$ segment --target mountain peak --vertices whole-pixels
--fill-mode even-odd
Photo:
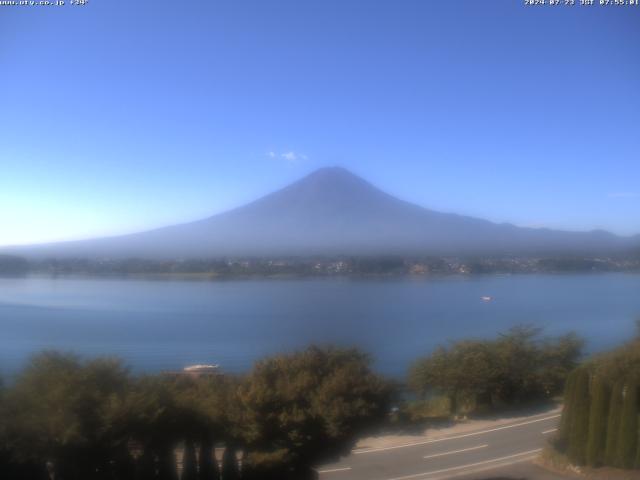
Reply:
[[[353,191],[353,192],[366,190],[370,193],[374,191],[381,193],[377,188],[361,177],[342,167],[338,166],[333,166],[329,167],[323,167],[316,170],[289,186],[288,188],[299,189],[303,189],[313,191]]]
[[[343,167],[337,166],[331,166],[329,167],[323,167],[316,170],[301,179],[301,181],[320,182],[349,182],[368,183],[365,180]]]
[[[307,176],[329,176],[338,177],[342,176],[361,178],[356,175],[350,171],[343,167],[335,165],[337,166],[329,166],[318,168]]]
[[[262,204],[263,200],[278,201],[285,203],[303,204],[308,207],[312,203],[319,203],[327,206],[332,205],[336,208],[347,208],[351,206],[368,202],[375,204],[382,198],[388,199],[388,195],[383,192],[362,178],[342,167],[334,166],[318,169],[290,185],[256,202]]]

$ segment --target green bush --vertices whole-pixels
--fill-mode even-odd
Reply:
[[[108,359],[84,360],[72,355],[48,352],[35,356],[11,387],[0,390],[0,479],[7,480],[48,478],[46,469],[62,480],[104,480],[110,478],[121,480],[177,480],[177,458],[183,446],[182,478],[186,480],[199,478],[232,480],[240,478],[235,453],[241,447],[248,455],[246,478],[287,480],[313,478],[312,466],[350,451],[361,430],[386,419],[393,391],[392,385],[371,371],[369,357],[355,349],[322,348],[312,347],[300,352],[267,358],[257,363],[250,374],[243,378],[229,376],[195,377],[180,375],[156,375],[132,377],[118,361]],[[215,444],[226,446],[221,471],[211,455]]]
[[[260,451],[270,451],[274,449],[284,449],[288,451],[297,468],[316,464],[333,459],[350,451],[356,440],[357,433],[385,419],[389,411],[391,396],[390,384],[371,371],[369,357],[353,349],[322,348],[312,347],[306,350],[291,354],[274,356],[258,362],[239,391],[238,401],[243,413],[244,440],[250,448]]]
[[[487,408],[520,404],[532,400],[549,399],[561,392],[568,374],[574,369],[581,354],[582,340],[571,334],[553,339],[543,338],[539,329],[528,326],[518,326],[501,335],[496,340],[467,340],[454,343],[447,347],[439,347],[431,355],[417,360],[409,370],[408,385],[419,396],[447,395],[451,405],[451,414],[458,414],[464,406],[483,407]]]

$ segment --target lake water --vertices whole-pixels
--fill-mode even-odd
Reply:
[[[573,330],[585,337],[590,351],[606,348],[628,339],[634,332],[634,320],[640,316],[640,275],[620,274],[590,274],[586,275],[534,275],[383,279],[348,279],[242,280],[209,282],[46,278],[0,279],[0,371],[10,375],[22,366],[30,354],[45,348],[69,350],[88,356],[108,354],[120,356],[136,371],[155,371],[180,368],[192,363],[219,363],[224,370],[237,372],[247,370],[255,360],[267,354],[302,347],[313,342],[358,346],[372,354],[377,369],[385,374],[402,375],[415,358],[450,340],[472,337],[490,337],[518,323],[530,323],[544,327],[546,334],[555,335]],[[482,302],[481,296],[493,296],[493,302]]]

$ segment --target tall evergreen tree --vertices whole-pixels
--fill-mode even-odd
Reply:
[[[588,438],[589,416],[589,409],[590,403],[589,392],[590,372],[584,368],[580,368],[577,372],[575,383],[572,406],[571,423],[569,435],[568,454],[570,460],[576,464],[581,465],[586,464],[586,450]]]
[[[604,456],[606,441],[607,418],[610,395],[609,389],[606,381],[598,374],[594,379],[592,386],[592,395],[589,422],[588,440],[586,454],[586,461],[589,466],[599,466],[604,460]]]
[[[617,381],[614,385],[611,392],[611,396],[609,404],[609,413],[607,421],[607,432],[605,452],[605,464],[612,466],[616,464],[621,415],[623,400],[624,381]]]
[[[563,411],[560,423],[558,437],[559,446],[563,451],[567,447],[569,440],[570,427],[572,423],[572,416],[577,370],[573,370],[568,376],[565,386]]]
[[[624,392],[624,398],[622,408],[618,438],[616,462],[617,466],[624,468],[633,468],[635,460],[638,437],[638,384],[634,381],[630,381],[626,386]]]

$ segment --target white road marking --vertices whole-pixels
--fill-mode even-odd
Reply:
[[[352,452],[354,455],[378,452],[397,449],[428,444],[470,437],[507,429],[519,427],[556,418],[560,417],[562,414],[558,414],[547,417],[528,421],[515,424],[498,427],[482,431],[475,432],[448,437],[405,444],[388,447],[375,448],[363,450],[357,450]]]
[[[456,478],[463,477],[461,476],[467,477],[470,475],[475,475],[482,472],[490,471],[494,471],[501,468],[508,467],[515,464],[526,462],[528,462],[536,458],[536,454],[519,457],[518,458],[488,465],[480,466],[467,470],[455,473],[450,473],[440,476],[431,477],[423,480],[450,480]]]
[[[318,470],[317,473],[320,474],[332,473],[336,472],[347,471],[351,470],[351,467],[345,467],[343,468],[336,468],[332,469]]]
[[[488,447],[488,444],[483,444],[485,445],[481,445],[464,449],[446,452],[436,454],[428,455],[423,457],[424,459],[428,459],[443,456],[449,455],[466,452],[480,449]]]
[[[497,458],[454,467],[415,474],[392,478],[387,480],[406,480],[449,472],[467,469],[473,467],[499,462],[540,452],[543,449],[536,449],[528,451]]]
[[[555,428],[552,428],[554,429],[550,429],[548,430],[542,431],[542,434],[547,434],[555,432],[559,429]]]

